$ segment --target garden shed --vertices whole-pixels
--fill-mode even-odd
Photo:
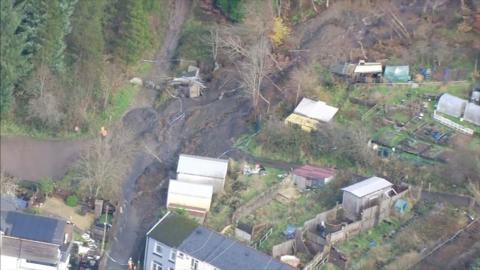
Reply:
[[[409,71],[409,66],[407,65],[401,65],[397,66],[391,65],[386,65],[384,73],[384,78],[386,81],[397,82],[406,82],[410,80],[411,79]]]
[[[437,112],[439,112],[450,116],[457,117],[461,117],[464,111],[467,104],[467,101],[458,97],[452,95],[447,93],[444,93],[440,98],[437,105]]]
[[[181,154],[179,158],[177,169],[177,180],[181,182],[187,182],[196,184],[213,185],[213,192],[215,193],[223,191],[225,181],[228,169],[228,160],[197,156]]]
[[[464,114],[464,119],[467,121],[472,123],[476,125],[480,125],[480,106],[473,103],[468,103],[466,106]]]
[[[297,106],[292,114],[286,118],[285,122],[288,123],[299,125],[303,130],[308,131],[314,130],[318,128],[318,124],[322,123],[326,123],[330,122],[338,111],[338,108],[328,105],[322,101],[315,101],[308,98],[303,98]]]
[[[363,210],[378,204],[380,200],[386,196],[392,190],[393,184],[385,179],[375,176],[374,176],[362,181],[354,184],[344,188],[342,188],[343,194],[343,198],[342,203],[344,211],[346,217],[352,220],[358,220]]]
[[[300,190],[312,189],[321,187],[328,183],[328,182],[332,180],[335,174],[336,170],[332,168],[322,168],[309,165],[304,165],[293,170],[293,178],[294,182]]]
[[[168,209],[185,209],[192,217],[199,218],[202,222],[209,209],[211,204],[213,192],[213,187],[209,185],[197,184],[190,183],[186,182],[182,182],[175,180],[170,180],[169,183],[167,201],[167,205],[166,205]]]

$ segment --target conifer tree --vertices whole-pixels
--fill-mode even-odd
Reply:
[[[26,59],[22,54],[25,42],[24,34],[17,31],[21,21],[18,11],[18,8],[15,8],[12,1],[5,1],[1,3],[0,18],[0,61],[1,65],[0,74],[0,111],[3,117],[10,110],[13,98],[13,90],[19,79],[23,77],[29,70],[30,66]]]
[[[149,31],[149,27],[146,13],[144,9],[143,2],[134,0],[127,0],[127,14],[123,47],[125,55],[125,59],[128,63],[132,63],[138,60],[142,54],[144,50],[150,46],[151,41],[151,37]]]

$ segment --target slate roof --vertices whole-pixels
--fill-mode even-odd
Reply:
[[[331,106],[327,105],[324,101],[315,101],[304,97],[294,110],[294,113],[298,114],[324,122],[330,122],[337,112],[338,108]]]
[[[66,222],[66,221],[58,219],[36,215],[12,211],[1,211],[0,229],[6,235],[19,238],[60,245],[63,244]]]
[[[293,174],[295,175],[316,179],[322,179],[331,177],[335,175],[336,170],[332,168],[322,168],[309,165],[305,165],[298,168],[294,169]]]
[[[467,104],[467,101],[458,97],[451,95],[452,94],[444,93],[440,98],[437,105],[437,111],[454,117],[461,117]]]
[[[344,188],[342,188],[342,191],[348,192],[358,197],[363,197],[367,195],[386,188],[394,186],[393,185],[393,184],[386,180],[382,178],[375,176],[374,176],[362,181],[354,184]]]
[[[185,174],[216,178],[224,179],[226,176],[228,168],[228,160],[211,158],[191,155],[181,154],[179,158],[177,169],[177,174]]]
[[[480,125],[480,106],[473,103],[468,103],[465,109],[464,116],[464,118],[465,120],[477,125]]]
[[[224,270],[257,270],[261,269],[266,270],[293,270],[294,268],[274,258],[216,232],[200,225],[183,241],[179,248],[186,253],[217,268]]]
[[[285,264],[274,258],[207,228],[199,225],[186,217],[170,212],[169,211],[146,235],[169,246],[186,253],[191,256],[223,270],[256,270],[260,269],[267,270],[291,270],[296,269]]]

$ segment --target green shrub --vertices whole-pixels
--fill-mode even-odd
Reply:
[[[228,18],[234,22],[240,22],[243,18],[245,13],[243,8],[242,1],[243,0],[215,0],[215,4]]]
[[[47,177],[42,177],[39,181],[38,183],[40,191],[46,195],[47,196],[51,195],[53,193],[54,189],[54,183],[52,179]]]
[[[76,195],[69,195],[66,199],[66,204],[71,207],[75,207],[78,203],[78,199]]]

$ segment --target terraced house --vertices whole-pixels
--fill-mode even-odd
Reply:
[[[2,211],[0,223],[1,239],[1,270],[67,270],[69,261],[73,228],[72,224],[67,224],[64,220],[12,211]]]
[[[160,219],[151,229],[147,234],[144,263],[145,262],[144,270],[256,270],[260,269],[267,270],[293,270],[294,268],[270,256],[198,224],[194,221],[184,216],[169,212],[165,216]]]

